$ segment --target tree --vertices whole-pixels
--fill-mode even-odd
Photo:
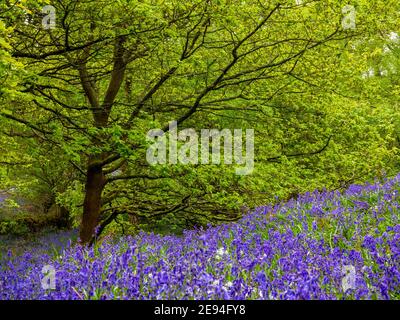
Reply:
[[[220,215],[224,203],[220,202],[221,197],[228,199],[238,198],[246,178],[235,176],[231,167],[171,166],[150,166],[146,161],[146,134],[150,129],[161,128],[167,133],[170,120],[176,120],[179,127],[208,128],[256,128],[258,142],[272,129],[262,124],[272,121],[268,110],[286,109],[293,94],[309,99],[335,87],[345,70],[355,70],[353,64],[344,62],[341,55],[357,56],[351,46],[356,41],[363,41],[378,30],[382,22],[371,25],[371,9],[386,5],[380,0],[374,6],[365,1],[359,1],[357,11],[358,22],[356,30],[344,29],[341,23],[343,3],[333,1],[271,1],[173,1],[91,1],[62,0],[50,2],[56,8],[57,22],[56,29],[42,29],[39,5],[27,0],[25,5],[33,14],[28,20],[25,8],[13,8],[13,16],[6,16],[6,24],[15,27],[10,41],[12,57],[26,66],[27,72],[18,91],[28,96],[11,98],[0,116],[22,125],[44,145],[64,154],[67,160],[86,181],[80,237],[83,243],[93,242],[98,225],[101,229],[120,214],[127,213],[137,219],[139,215],[146,218],[157,217],[178,211],[200,215],[207,211],[216,219],[235,219],[234,215]],[[324,152],[332,139],[329,134],[315,139],[303,136],[302,150],[290,152],[296,146],[290,145],[259,149],[258,162],[275,163],[290,158],[302,158]],[[391,28],[394,6],[390,7],[386,26]],[[295,130],[296,124],[284,120],[287,129]]]

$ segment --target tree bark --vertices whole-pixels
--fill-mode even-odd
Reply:
[[[82,244],[90,244],[92,240],[95,235],[95,230],[98,225],[100,221],[101,203],[101,198],[105,183],[105,177],[101,166],[97,165],[95,161],[97,159],[91,159],[88,166],[86,182],[86,186],[82,220],[80,232],[80,240]]]
[[[109,84],[104,97],[103,103],[100,103],[99,94],[93,75],[89,74],[86,64],[90,54],[90,46],[85,49],[86,55],[78,69],[80,76],[82,86],[89,101],[93,112],[93,117],[95,128],[102,129],[107,127],[110,113],[115,99],[120,89],[124,79],[127,63],[125,57],[126,49],[124,46],[126,37],[121,36],[116,39],[114,46],[113,67]],[[106,181],[105,175],[103,171],[104,164],[100,164],[107,156],[103,155],[91,156],[89,160],[87,172],[85,196],[80,234],[80,240],[82,244],[91,245],[96,234],[96,227],[100,227],[101,200]],[[98,141],[93,141],[94,144],[98,144],[99,148],[104,146]]]

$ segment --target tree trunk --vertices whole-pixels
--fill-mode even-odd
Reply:
[[[105,181],[104,175],[102,171],[102,167],[95,164],[93,165],[94,161],[89,161],[89,165],[87,171],[86,186],[84,203],[82,220],[80,232],[80,239],[82,244],[90,244],[92,239],[95,235],[95,230],[99,223],[100,214],[101,208],[101,198],[104,187]]]

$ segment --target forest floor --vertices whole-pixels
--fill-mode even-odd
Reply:
[[[353,185],[343,192],[317,191],[303,194],[286,202],[259,207],[236,223],[228,223],[201,230],[188,230],[181,236],[164,236],[142,232],[136,236],[106,237],[99,243],[89,249],[76,244],[77,231],[67,231],[45,234],[33,240],[3,239],[3,256],[0,260],[0,299],[400,299],[400,175],[393,178],[363,185]],[[54,289],[44,288],[42,282],[49,267],[54,271]]]

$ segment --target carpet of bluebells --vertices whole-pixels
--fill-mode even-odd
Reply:
[[[42,238],[37,245],[18,254],[9,250],[0,257],[0,299],[400,299],[400,175],[380,183],[350,186],[345,192],[314,191],[277,205],[260,207],[237,222],[185,232],[183,236],[163,236],[144,233],[134,236],[118,238],[106,238],[90,249],[82,247],[71,241],[63,245],[59,238],[69,238],[69,233],[52,234]],[[46,265],[52,265],[56,271],[56,288],[44,290],[41,284],[44,275],[41,268]],[[57,250],[54,243],[60,243]]]

